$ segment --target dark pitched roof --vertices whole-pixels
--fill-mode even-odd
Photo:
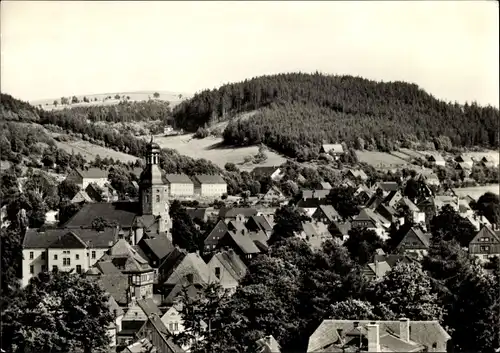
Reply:
[[[124,306],[128,304],[127,295],[128,297],[129,281],[128,276],[120,273],[116,274],[104,274],[99,276],[95,276],[88,277],[94,279],[100,284],[102,288],[112,296],[119,305]]]
[[[319,208],[328,219],[328,220],[333,221],[336,217],[340,217],[338,213],[333,206],[329,205],[320,205]]]
[[[177,267],[187,255],[186,251],[176,247],[172,251],[162,262],[159,267],[159,271],[160,279],[158,279],[162,282],[168,279]]]
[[[339,330],[346,332],[352,331],[354,327],[354,322],[357,322],[359,326],[364,326],[373,322],[368,320],[324,320],[310,337],[307,352],[321,351],[326,347],[339,341]],[[451,337],[437,321],[410,321],[410,340],[416,343],[431,347],[434,342],[443,341],[448,341]],[[399,337],[400,335],[400,321],[374,321],[379,327],[380,333],[390,333]],[[393,351],[399,351],[397,349]]]
[[[260,215],[262,216],[255,216],[251,217],[256,221],[256,223],[260,225],[262,230],[266,232],[268,231],[272,231],[273,229],[272,227],[264,216]]]
[[[166,174],[166,180],[170,183],[188,184],[192,184],[193,183],[191,179],[185,174]]]
[[[90,228],[92,221],[96,218],[101,217],[109,222],[115,222],[122,228],[131,228],[133,224],[135,216],[138,214],[139,208],[139,204],[135,202],[117,202],[115,203],[98,203],[86,204],[63,226],[66,228]]]
[[[281,168],[273,166],[263,166],[261,167],[256,167],[252,170],[251,174],[255,176],[270,176],[276,171]]]
[[[395,191],[399,190],[399,186],[397,182],[379,182],[378,184],[378,188],[379,188],[386,192]]]
[[[217,258],[219,261],[235,280],[239,281],[244,277],[248,270],[246,266],[238,255],[231,249],[231,250],[222,251],[214,255],[213,257]]]
[[[204,220],[206,216],[207,212],[207,208],[186,208],[186,211],[191,218],[191,219],[196,220],[194,219]]]
[[[139,242],[139,246],[143,246],[148,248],[160,260],[164,258],[172,251],[173,251],[174,247],[172,243],[165,234],[160,234],[152,238],[144,238]]]
[[[155,314],[161,316],[162,314],[161,310],[158,307],[154,302],[152,298],[148,298],[144,299],[140,299],[136,301],[139,306],[148,317],[153,314]]]
[[[90,242],[90,246],[94,248],[107,248],[113,245],[117,237],[118,230],[114,228],[109,228],[101,232],[91,229],[60,229],[49,229],[42,233],[41,233],[34,229],[28,229],[23,240],[23,248],[41,248],[45,249],[50,248],[73,248],[82,248]]]
[[[185,353],[185,351],[173,341],[173,337],[170,333],[165,325],[161,319],[159,315],[153,314],[149,317],[149,321],[172,353]]]
[[[251,254],[260,253],[259,249],[255,244],[252,238],[248,235],[244,235],[239,232],[231,231],[225,234],[227,235],[224,237],[231,237],[234,242],[244,254]]]
[[[220,220],[219,220],[212,230],[210,232],[206,237],[204,242],[205,244],[210,243],[215,240],[220,239],[228,232],[228,227],[224,221]]]
[[[105,178],[108,178],[108,171],[97,168],[88,168],[88,170],[83,169],[79,169],[75,170],[84,178],[99,179]]]
[[[223,179],[221,175],[198,174],[193,177],[200,183],[203,184],[226,184],[225,180]]]
[[[137,216],[134,220],[134,226],[141,228],[143,228],[147,230],[153,227],[157,221],[157,217],[153,215],[140,215],[142,216]]]
[[[222,218],[233,218],[237,216],[238,215],[242,215],[246,217],[249,217],[257,215],[257,210],[253,208],[228,208],[224,207],[220,209],[219,213],[219,217]]]

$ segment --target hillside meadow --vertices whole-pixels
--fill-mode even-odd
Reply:
[[[265,162],[258,164],[249,163],[244,164],[245,157],[250,156],[255,156],[258,152],[258,146],[236,147],[227,146],[223,145],[223,139],[211,136],[203,139],[197,139],[193,138],[193,134],[187,134],[175,136],[155,136],[153,140],[163,148],[168,148],[177,150],[179,154],[194,158],[202,158],[210,161],[222,168],[228,162],[236,164],[242,170],[250,170],[257,166],[278,166],[285,162],[287,159],[272,151],[268,150],[265,154],[269,157]],[[151,137],[143,136],[144,139],[148,139]]]

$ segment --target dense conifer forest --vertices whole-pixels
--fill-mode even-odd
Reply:
[[[294,157],[305,152],[313,157],[318,154],[321,143],[345,142],[349,147],[358,148],[365,144],[379,150],[391,150],[399,145],[414,142],[435,142],[446,135],[454,146],[480,146],[493,148],[498,146],[498,129],[499,109],[490,106],[482,107],[474,103],[462,105],[440,101],[414,84],[399,82],[382,83],[351,76],[331,76],[320,74],[291,73],[259,77],[223,86],[218,89],[204,91],[174,108],[173,113],[177,127],[190,131],[222,121],[231,121],[224,132],[224,142],[234,145],[244,145],[264,143],[287,155]],[[234,117],[240,113],[257,110],[257,114],[243,121],[237,121]]]

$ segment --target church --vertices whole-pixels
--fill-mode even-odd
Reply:
[[[172,224],[169,214],[169,191],[165,173],[160,167],[160,146],[151,140],[147,146],[146,165],[140,176],[139,187],[139,202],[92,203],[86,204],[70,219],[64,224],[63,228],[70,229],[87,229],[92,227],[92,222],[97,218],[102,218],[108,223],[119,228],[121,235],[133,245],[137,245],[144,235],[154,236],[158,234],[165,234],[171,240],[170,232]]]

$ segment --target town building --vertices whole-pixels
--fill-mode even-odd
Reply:
[[[310,337],[307,350],[308,353],[317,352],[433,352],[447,352],[451,337],[437,321],[413,321],[403,318],[398,321],[343,320],[333,319],[324,320]]]
[[[90,229],[52,229],[44,231],[38,231],[34,229],[28,229],[23,240],[22,281],[22,286],[26,286],[31,278],[35,277],[41,272],[53,270],[64,271],[74,271],[78,273],[86,272],[89,268],[93,266],[118,239],[118,230],[115,228],[108,228],[101,232]]]
[[[194,184],[192,180],[185,174],[165,174],[165,180],[166,180],[165,184],[167,185],[168,189],[169,196],[173,198],[184,197],[194,197]]]
[[[201,197],[210,198],[219,198],[225,194],[227,194],[227,184],[221,175],[217,175],[200,174],[193,177],[194,194]]]
[[[97,168],[89,168],[85,169],[75,169],[70,172],[66,178],[66,180],[72,182],[77,185],[82,189],[85,190],[89,184],[94,183],[98,185],[103,189],[108,182],[108,171]]]
[[[220,251],[214,254],[208,263],[208,267],[214,272],[215,276],[219,281],[222,287],[231,294],[235,292],[240,280],[245,276],[248,270],[247,267],[238,255],[232,249]]]
[[[483,226],[480,231],[476,234],[469,244],[469,254],[475,257],[484,262],[495,256],[500,256],[500,231],[491,227]]]

